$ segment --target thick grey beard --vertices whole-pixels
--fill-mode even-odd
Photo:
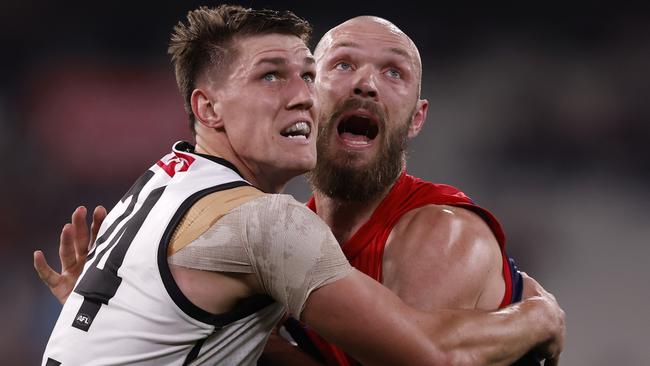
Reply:
[[[319,133],[317,144],[318,157],[315,169],[307,174],[307,179],[313,190],[324,194],[333,199],[359,203],[371,201],[387,190],[397,179],[405,164],[405,154],[409,124],[405,122],[404,127],[400,127],[383,141],[378,154],[364,169],[360,170],[352,166],[357,157],[355,152],[345,152],[336,156],[329,156],[326,150],[331,135],[324,125]]]

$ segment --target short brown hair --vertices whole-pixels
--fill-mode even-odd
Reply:
[[[179,22],[174,28],[171,38],[168,52],[172,57],[178,87],[184,99],[185,109],[188,114],[190,128],[193,134],[195,118],[191,108],[190,99],[198,76],[208,67],[216,68],[218,74],[225,73],[236,55],[237,50],[233,43],[233,39],[237,36],[244,36],[274,34],[294,35],[300,38],[307,44],[311,36],[312,28],[308,22],[289,11],[261,10],[248,9],[234,5],[222,5],[212,8],[203,6],[187,13],[187,23]]]

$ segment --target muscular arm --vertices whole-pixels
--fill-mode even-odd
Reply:
[[[420,310],[431,311],[444,308],[493,310],[498,308],[505,290],[505,285],[502,273],[502,260],[499,246],[493,234],[485,222],[475,214],[463,208],[437,205],[429,205],[410,212],[401,219],[394,228],[389,237],[383,258],[383,284],[390,289],[408,304]]]
[[[429,205],[413,211],[402,217],[391,233],[383,258],[384,262],[383,283],[408,304],[420,310],[431,311],[438,309],[473,309],[496,310],[502,302],[505,289],[502,254],[495,237],[485,222],[476,214],[466,209],[455,207],[436,205]],[[538,364],[533,359],[538,356],[533,352],[521,360],[525,364]]]
[[[317,289],[309,296],[301,319],[330,341],[340,345],[355,358],[366,364],[459,365],[508,365],[523,355],[528,349],[545,342],[551,342],[555,345],[561,344],[561,340],[564,318],[553,297],[539,287],[539,295],[497,312],[486,312],[478,310],[439,310],[432,314],[416,310],[408,306],[389,290],[359,272],[356,271],[342,279]],[[549,353],[558,353],[560,349],[551,347]]]

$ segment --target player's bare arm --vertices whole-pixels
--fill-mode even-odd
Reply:
[[[502,259],[499,245],[486,223],[474,213],[463,208],[440,205],[428,205],[412,211],[403,216],[393,229],[387,243],[383,258],[383,283],[409,305],[424,311],[433,311],[437,309],[475,309],[494,310],[498,308],[504,294],[505,286],[502,274]]]
[[[437,309],[473,309],[496,310],[502,302],[505,289],[502,267],[503,262],[500,248],[491,230],[479,216],[469,210],[457,207],[437,205],[428,205],[407,214],[400,220],[391,233],[384,255],[383,283],[408,304],[420,310],[433,312]]]
[[[406,306],[395,294],[359,272],[355,272],[345,278],[314,291],[307,301],[301,319],[330,341],[340,345],[351,355],[365,364],[462,365],[508,365],[516,360],[532,347],[544,344],[545,357],[552,360],[560,353],[563,340],[564,315],[553,297],[536,284],[537,296],[497,312],[486,312],[478,310],[439,310],[433,315]],[[340,292],[348,295],[339,296]]]

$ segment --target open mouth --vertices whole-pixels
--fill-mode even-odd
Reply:
[[[351,116],[346,116],[341,119],[337,127],[337,132],[342,140],[352,146],[363,146],[368,145],[378,136],[379,128],[376,119],[365,115],[349,115]]]
[[[281,135],[292,139],[304,139],[304,140],[308,139],[311,133],[311,128],[310,124],[304,121],[300,121],[293,124],[289,126],[280,132]]]

